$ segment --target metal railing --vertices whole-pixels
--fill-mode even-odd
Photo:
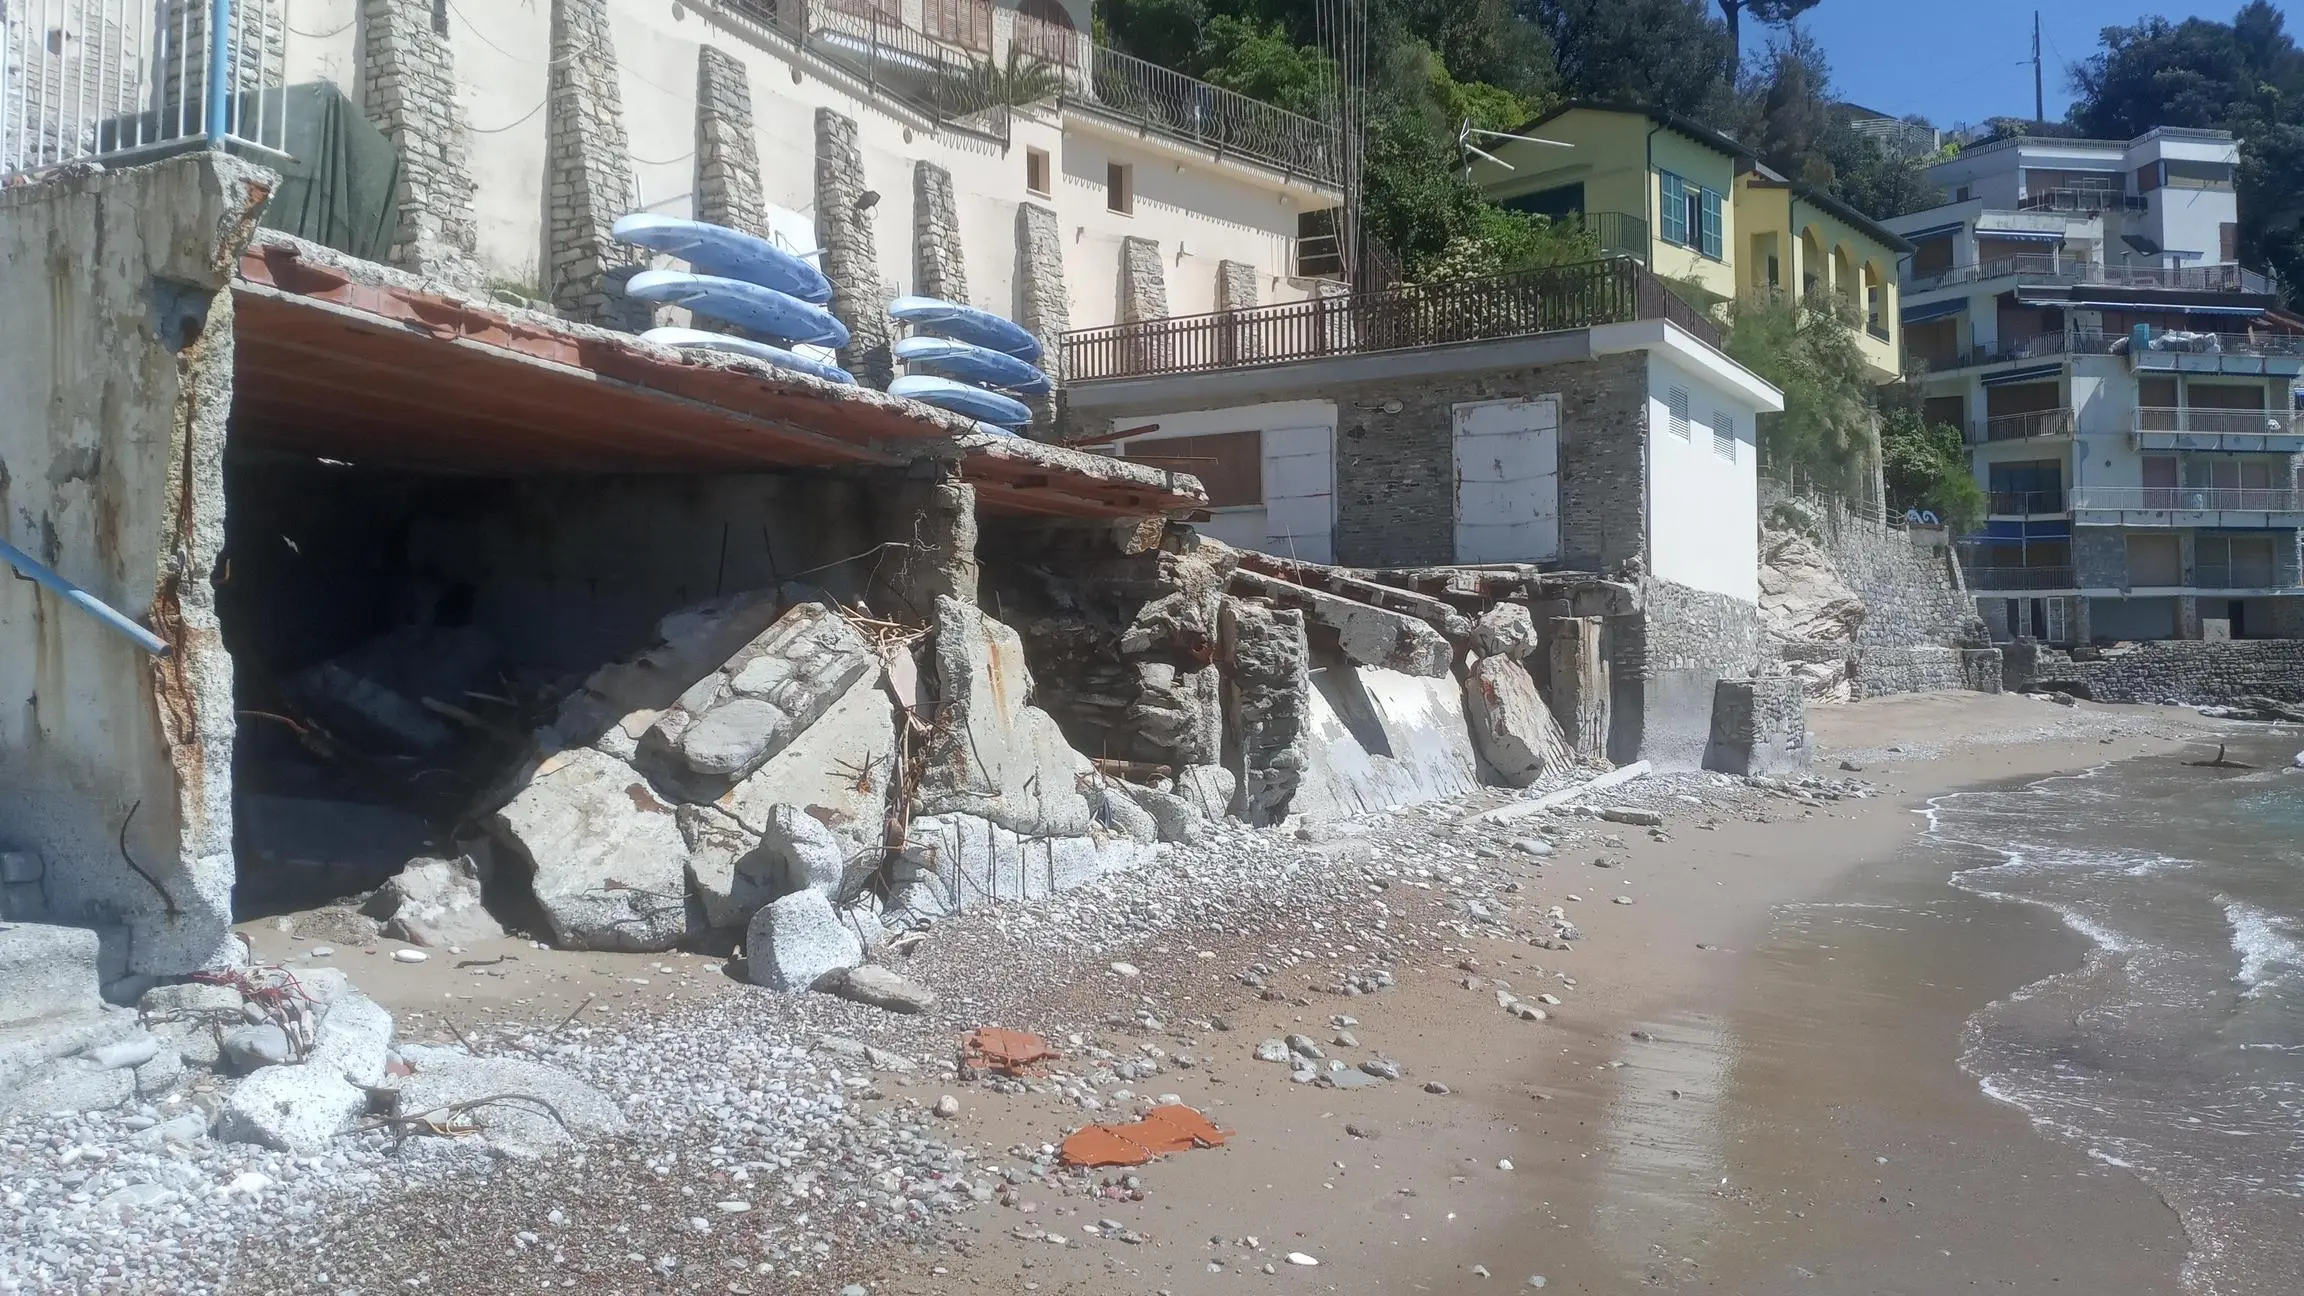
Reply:
[[[1668,291],[1656,277],[1630,258],[1617,258],[1468,281],[1327,296],[1271,306],[1144,321],[1068,332],[1063,339],[1065,371],[1072,381],[1186,373],[1514,337],[1643,319],[1669,319],[1713,347],[1721,345],[1718,325]]]
[[[2304,356],[2304,335],[2242,334],[2215,332],[2172,331],[2155,329],[2146,334],[2145,351],[2157,353],[2295,357]],[[2114,353],[2127,354],[2134,350],[2133,339],[2128,334],[2115,335]]]
[[[1011,137],[1013,105],[1000,98],[989,78],[969,75],[989,62],[956,38],[940,39],[903,23],[901,5],[889,0],[718,0],[723,7],[766,28],[861,80],[872,93],[889,99],[936,124],[1008,144]]]
[[[1978,565],[1962,559],[1961,570],[1971,591],[1980,593],[1994,591],[2032,591],[2075,588],[2075,570],[2071,565],[2051,566],[2018,566]]]
[[[2192,588],[2213,589],[2251,589],[2274,588],[2294,584],[2292,580],[2283,581],[2276,562],[2268,555],[2262,559],[2196,562],[2190,584]]]
[[[1065,108],[1094,112],[1172,138],[1241,157],[1330,184],[1341,183],[1341,142],[1337,128],[1099,45],[1093,48],[1086,87],[1071,86],[1063,98]]]
[[[1908,277],[1904,288],[1907,295],[2007,276],[2042,283],[2271,295],[2277,289],[2266,275],[2234,264],[2179,267],[2118,265],[2041,253],[2032,253],[1998,258]]]
[[[2138,432],[2196,433],[2222,435],[2264,435],[2293,436],[2304,435],[2304,419],[2294,410],[2256,410],[2189,407],[2140,407],[2133,412],[2133,428]]]
[[[2110,210],[2131,211],[2148,211],[2148,201],[2144,198],[2114,190],[2079,187],[2054,187],[2033,192],[2019,199],[2018,210],[2042,210],[2091,213]]]
[[[1947,355],[1923,357],[1930,370],[1940,372],[1954,369],[2019,360],[2059,357],[2067,353],[2071,339],[2063,331],[2002,340],[1979,346],[1956,350]]]
[[[2069,509],[2065,491],[1988,491],[1988,513],[1995,516],[2036,516],[2061,514]]]
[[[2003,441],[2070,437],[2074,431],[2074,412],[2068,408],[2063,408],[1993,416],[1970,423],[1965,440],[1971,445]]]
[[[2304,493],[2290,487],[2152,487],[2091,488],[2073,493],[2073,511],[2172,512],[2304,512]]]
[[[1587,211],[1579,214],[1576,218],[1579,224],[1596,238],[1601,254],[1605,256],[1630,256],[1646,265],[1651,254],[1650,225],[1643,217],[1615,211]]]
[[[285,0],[40,0],[0,0],[0,176],[27,174],[74,162],[116,159],[188,148],[240,146],[279,154],[287,135]]]

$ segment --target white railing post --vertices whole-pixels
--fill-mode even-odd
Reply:
[[[212,149],[222,149],[229,134],[230,83],[226,75],[232,63],[231,25],[233,17],[233,0],[210,0],[208,67],[205,131],[208,146]]]

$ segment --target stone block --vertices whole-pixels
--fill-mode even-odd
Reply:
[[[1151,813],[1133,798],[1134,789],[1112,784],[1105,784],[1092,789],[1088,795],[1092,811],[1101,827],[1120,834],[1140,843],[1151,843],[1161,839],[1157,822]]]
[[[18,1026],[44,1020],[93,1014],[103,1007],[98,933],[88,928],[11,922],[0,927],[0,1027]]]
[[[886,968],[874,965],[861,965],[829,974],[818,982],[816,988],[849,1000],[903,1014],[918,1014],[932,1010],[938,1001],[933,992]]]
[[[383,924],[383,935],[417,945],[434,948],[475,943],[504,936],[503,927],[483,905],[479,870],[470,858],[417,858],[382,886],[363,910]]]
[[[580,748],[559,754],[546,763],[517,795],[490,818],[491,833],[508,850],[508,858],[526,868],[555,943],[567,948],[648,951],[668,949],[686,933],[686,850],[671,806],[659,799],[641,774],[602,752]]]
[[[1743,679],[1721,679],[1716,686],[1711,738],[1703,767],[1735,775],[1773,774],[1805,771],[1811,754],[1805,720],[1805,700],[1799,681],[1786,675]]]
[[[992,820],[1013,831],[1038,836],[1084,837],[1098,828],[1079,783],[1094,773],[1087,760],[1071,748],[1051,716],[1030,703],[1033,685],[1017,632],[973,607],[948,597],[939,599],[934,655],[940,711],[925,752],[918,804],[922,814],[962,813]]]
[[[828,972],[855,966],[863,960],[863,947],[857,934],[848,927],[821,892],[803,889],[761,906],[752,916],[747,930],[746,949],[749,979],[755,984],[790,993],[808,989]]]
[[[1240,762],[1238,804],[1243,817],[1257,827],[1276,823],[1286,815],[1304,773],[1311,706],[1310,654],[1302,612],[1226,597],[1221,611],[1219,658],[1225,672],[1227,745]]]
[[[1158,841],[1192,845],[1205,835],[1208,817],[1192,800],[1183,795],[1131,784],[1121,784],[1121,790],[1150,817]]]
[[[1178,771],[1175,776],[1175,790],[1177,795],[1211,820],[1222,820],[1230,814],[1238,789],[1238,778],[1232,771],[1216,765],[1195,765]]]
[[[334,1070],[356,1085],[371,1086],[382,1084],[394,1026],[393,1017],[380,1004],[356,992],[329,1004],[315,1029],[312,1046],[305,1061],[308,1066]]]
[[[1463,794],[1479,787],[1478,760],[1467,728],[1461,689],[1452,677],[1430,678],[1324,659],[1308,698],[1304,769],[1289,811],[1316,820],[1343,818]]]
[[[564,1070],[527,1059],[507,1057],[473,1057],[440,1050],[426,1052],[413,1074],[400,1081],[392,1101],[395,1115],[406,1117],[485,1097],[519,1095],[521,1099],[471,1108],[461,1117],[474,1125],[491,1149],[524,1161],[579,1141],[627,1133],[629,1125],[614,1102],[601,1091]]]
[[[1510,656],[1489,656],[1476,661],[1464,684],[1465,713],[1476,748],[1500,782],[1509,787],[1530,787],[1549,772],[1566,767],[1571,752],[1557,721],[1524,665]]]
[[[858,677],[822,715],[718,803],[754,836],[766,832],[776,806],[798,807],[832,830],[852,858],[879,847],[883,840],[888,799],[895,776],[893,756],[897,741],[897,712],[876,671]]]
[[[1504,655],[1516,660],[1525,657],[1536,649],[1539,640],[1534,620],[1525,604],[1500,603],[1480,615],[1474,622],[1473,635],[1475,651],[1482,656]]]
[[[331,1068],[308,1065],[276,1065],[262,1068],[241,1081],[225,1102],[217,1132],[223,1141],[254,1143],[299,1156],[316,1156],[326,1151],[332,1140],[368,1107],[368,1095]]]
[[[712,800],[749,776],[823,716],[858,680],[879,675],[880,656],[836,609],[821,603],[804,603],[792,609],[713,673],[696,681],[645,731],[633,764],[663,785],[696,800]]]

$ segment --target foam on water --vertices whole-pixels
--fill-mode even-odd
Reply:
[[[2261,907],[2241,902],[2228,902],[2224,911],[2232,930],[2232,945],[2240,960],[2236,979],[2247,987],[2245,993],[2254,996],[2285,977],[2304,970],[2304,942],[2291,933],[2289,924]]]

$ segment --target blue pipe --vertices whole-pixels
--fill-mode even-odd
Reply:
[[[31,580],[77,605],[154,655],[168,655],[171,645],[151,631],[67,580],[4,540],[0,540],[0,560]]]
[[[229,136],[228,121],[230,94],[228,71],[231,64],[231,42],[232,0],[211,0],[209,23],[209,56],[206,117],[206,141],[211,150],[223,148]]]

